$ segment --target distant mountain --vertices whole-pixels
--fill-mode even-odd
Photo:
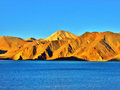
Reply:
[[[44,40],[54,41],[52,40],[59,40],[67,38],[76,38],[77,36],[69,32],[60,30],[56,32]]]
[[[14,37],[0,37],[0,59],[4,59],[23,60],[61,60],[66,59],[87,61],[119,61],[120,59],[120,33],[115,33],[107,31],[108,32],[91,32],[93,33],[87,32],[80,36],[75,35],[69,32],[63,31],[58,31],[49,37],[45,39],[40,39],[29,42],[20,38]]]
[[[28,42],[32,42],[37,39],[34,38],[32,37],[24,40]]]

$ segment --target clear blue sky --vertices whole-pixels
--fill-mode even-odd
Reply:
[[[85,32],[95,32],[93,31],[101,32],[105,31],[120,32],[120,0],[0,0],[0,36],[14,36],[24,38],[34,37],[37,38],[45,38],[49,36],[58,30],[63,30],[68,31],[74,34],[79,35],[83,34]]]

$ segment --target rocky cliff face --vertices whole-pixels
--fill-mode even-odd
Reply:
[[[87,32],[84,34],[80,36],[77,36],[69,32],[63,31],[58,31],[49,37],[45,39],[31,40],[33,41],[29,42],[20,38],[12,37],[0,37],[0,57],[1,59],[5,59],[22,60],[60,60],[67,59],[78,60],[97,61],[103,61],[116,60],[120,60],[120,35],[119,33],[105,32],[100,33],[96,32],[91,33]]]

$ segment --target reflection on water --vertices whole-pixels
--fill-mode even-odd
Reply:
[[[0,90],[120,90],[120,62],[87,62],[69,61],[0,61]]]

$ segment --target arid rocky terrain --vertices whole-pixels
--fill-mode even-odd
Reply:
[[[40,38],[40,39],[31,38],[27,39],[17,38],[19,37],[1,36],[0,39],[0,59],[4,59],[21,60],[68,60],[93,61],[119,61],[120,59],[120,33],[115,33],[107,31],[108,32],[91,32],[93,33],[87,32],[82,35],[78,36],[66,31],[59,30],[47,38],[43,39]]]

